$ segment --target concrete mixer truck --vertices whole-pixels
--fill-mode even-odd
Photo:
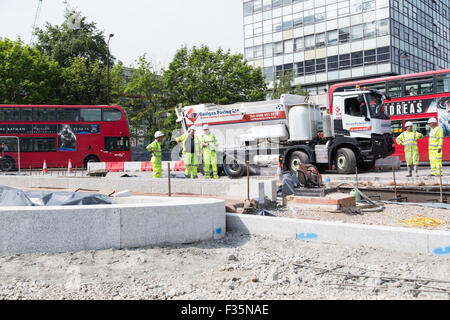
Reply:
[[[246,164],[253,166],[267,166],[273,164],[282,166],[284,170],[296,171],[299,163],[313,164],[321,171],[334,166],[338,173],[345,174],[355,173],[355,167],[362,171],[369,170],[377,159],[389,156],[395,151],[390,120],[383,107],[384,98],[383,93],[375,90],[366,90],[356,89],[351,91],[337,92],[330,98],[329,106],[314,103],[314,99],[303,96],[285,94],[278,100],[237,103],[230,105],[203,104],[188,106],[179,106],[176,110],[178,119],[184,131],[193,126],[197,127],[196,134],[202,135],[202,125],[207,124],[218,140],[217,154],[219,167],[229,176],[238,177],[246,173]]]

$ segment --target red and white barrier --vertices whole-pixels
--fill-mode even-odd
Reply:
[[[150,161],[136,161],[132,162],[88,162],[88,171],[92,172],[93,171],[100,170],[110,172],[134,172],[153,171],[152,165]],[[162,170],[165,171],[167,170],[167,164],[170,163],[172,171],[184,171],[185,169],[183,161],[162,161]]]

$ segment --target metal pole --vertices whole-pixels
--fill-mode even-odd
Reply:
[[[250,200],[250,186],[249,171],[249,162],[248,160],[246,161],[247,167],[247,200],[251,201]]]
[[[358,171],[357,167],[355,167],[356,177],[356,187],[359,188],[359,184]]]
[[[110,39],[115,35],[113,34],[109,34],[107,46],[107,105],[111,104],[110,103],[110,60],[110,52],[109,45]]]
[[[395,198],[398,199],[397,192],[396,179],[394,165],[392,165],[392,171],[393,175],[394,187]]]
[[[443,203],[443,190],[442,179],[442,175],[439,176],[440,180],[440,202]]]
[[[171,179],[170,172],[171,174],[170,162],[168,162],[168,193],[170,198],[171,196]]]

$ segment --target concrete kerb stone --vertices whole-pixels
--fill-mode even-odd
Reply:
[[[123,248],[147,246],[164,243],[174,244],[223,238],[226,229],[225,208],[225,201],[217,199],[179,198],[133,196],[114,199],[118,204],[108,205],[68,206],[48,207],[10,207],[0,208],[0,255],[6,255],[39,252],[68,252],[114,248]]]
[[[251,234],[255,234],[268,235],[283,239],[294,239],[346,245],[351,246],[368,246],[405,252],[438,254],[444,257],[450,257],[450,232],[446,231],[424,230],[420,230],[397,227],[379,226],[308,220],[286,218],[266,217],[228,213],[226,213],[228,231],[238,231]]]

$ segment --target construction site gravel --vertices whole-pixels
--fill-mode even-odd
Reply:
[[[130,250],[108,250],[53,254],[29,254],[0,257],[0,299],[214,299],[437,299],[450,299],[450,265],[447,258],[424,254],[415,254],[364,247],[357,248],[295,240],[277,240],[267,237],[253,236],[232,232],[219,240],[172,246],[160,246]]]
[[[295,208],[291,207],[283,208],[273,211],[275,215],[281,217],[326,221],[336,221],[348,223],[391,226],[396,227],[404,227],[404,220],[412,219],[416,217],[422,217],[429,218],[442,223],[433,227],[423,227],[424,229],[435,230],[450,230],[450,211],[443,209],[417,206],[413,205],[384,204],[385,210],[378,212],[364,212],[360,214],[349,214],[341,211],[335,212],[328,211],[321,209],[304,209],[297,207]]]

